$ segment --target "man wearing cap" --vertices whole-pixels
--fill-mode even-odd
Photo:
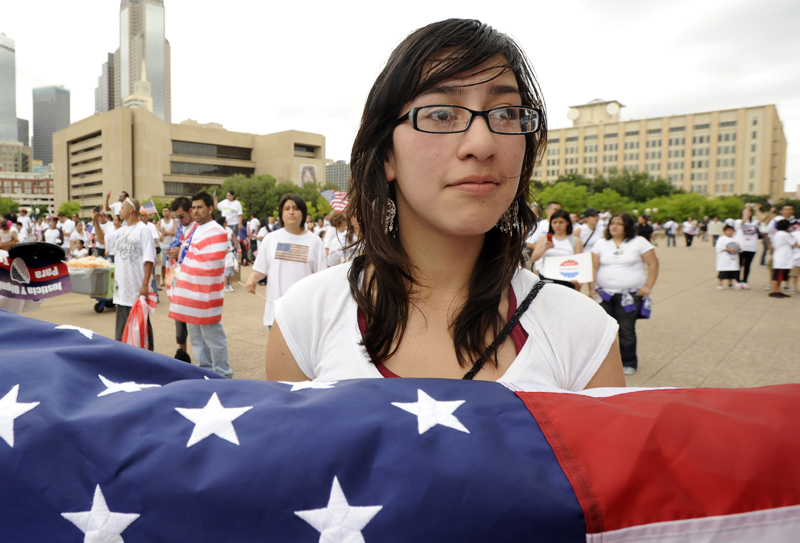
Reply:
[[[592,247],[596,242],[604,237],[604,233],[603,228],[598,225],[599,217],[598,211],[594,208],[587,208],[582,216],[584,222],[580,227],[578,234],[584,247],[584,252],[591,252]]]
[[[116,240],[115,251],[115,281],[113,302],[116,307],[116,319],[115,340],[121,341],[132,307],[140,296],[147,296],[153,273],[155,257],[155,241],[150,231],[138,218],[139,202],[127,197],[120,208],[120,219],[129,223],[113,233]],[[148,319],[148,342],[150,350],[154,350],[152,327]],[[101,228],[96,228],[97,240],[103,244],[107,243]]]

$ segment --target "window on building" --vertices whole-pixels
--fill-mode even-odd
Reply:
[[[560,138],[552,138],[548,140],[548,143],[560,143]]]
[[[752,139],[757,139],[757,131],[753,131],[752,134]]]
[[[751,148],[751,152],[756,152],[757,147],[756,144],[752,144]]]
[[[647,134],[659,134],[663,131],[660,128],[658,129],[649,129],[647,132]]]
[[[733,127],[737,125],[737,123],[736,121],[733,121],[729,122],[723,122],[719,124],[720,129],[721,128],[726,127]]]
[[[596,135],[588,135],[584,137],[584,140],[596,140],[598,136]]]
[[[758,123],[758,118],[753,118],[752,123],[755,127]]]
[[[605,138],[614,138],[618,136],[618,134],[616,133],[610,133],[605,135]]]
[[[249,177],[253,175],[255,170],[254,168],[243,167],[224,165],[204,164],[170,161],[171,169],[171,174],[216,177],[227,177],[238,174],[241,174]]]
[[[670,127],[670,132],[676,132],[685,131],[686,126],[680,126],[676,127]]]

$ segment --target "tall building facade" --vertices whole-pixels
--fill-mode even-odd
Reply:
[[[0,141],[0,171],[5,172],[32,172],[32,149],[17,141]]]
[[[121,107],[104,114],[94,115],[73,124],[54,135],[54,189],[56,202],[74,201],[80,203],[82,217],[91,217],[92,206],[102,205],[109,190],[116,194],[123,190],[143,202],[153,196],[171,198],[193,194],[210,186],[219,185],[229,176],[239,174],[247,176],[269,174],[279,182],[290,181],[301,186],[305,171],[325,172],[325,139],[322,135],[290,130],[274,134],[258,135],[228,131],[216,123],[202,124],[192,121],[185,121],[179,124],[166,123],[144,108]],[[325,184],[325,173],[320,173],[315,181],[321,186]]]
[[[29,120],[17,118],[17,140],[25,146],[29,146]]]
[[[120,8],[120,48],[114,53],[114,107],[121,107],[128,96],[134,93],[134,85],[141,80],[142,60],[146,61],[147,69],[147,78],[150,83],[153,102],[153,113],[163,121],[171,122],[171,85],[170,46],[165,37],[165,13],[163,0],[122,0]]]
[[[350,165],[343,160],[334,161],[330,159],[326,165],[326,179],[328,183],[336,184],[339,188],[340,191],[347,191],[347,187],[351,176]]]
[[[4,34],[0,34],[0,141],[17,141],[16,90],[15,53],[15,42]]]
[[[33,154],[35,159],[40,160],[46,165],[53,161],[52,135],[56,132],[70,126],[70,91],[60,86],[33,88]]]
[[[107,60],[102,67],[101,75],[98,79],[98,85],[95,91],[95,113],[103,113],[107,112],[115,107],[114,100],[114,54],[108,52]]]
[[[685,190],[716,196],[740,194],[768,194],[779,198],[783,194],[786,168],[786,141],[781,120],[774,105],[769,105],[627,121],[620,120],[619,112],[623,105],[616,101],[595,100],[586,104],[572,107],[567,117],[574,122],[571,128],[552,129],[548,131],[548,146],[545,159],[533,174],[538,179],[554,182],[560,176],[572,173],[590,176],[609,173],[613,170],[647,171],[652,177],[660,177]]]
[[[153,100],[152,96],[151,85],[147,78],[146,61],[142,59],[141,80],[135,83],[131,94],[123,100],[123,107],[142,108],[146,109],[153,114]]]

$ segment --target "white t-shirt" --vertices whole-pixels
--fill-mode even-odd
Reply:
[[[744,222],[740,219],[735,221],[734,225],[736,232],[736,242],[739,244],[742,251],[755,252],[758,250],[758,229],[759,221],[754,221],[752,220]]]
[[[773,269],[791,269],[793,266],[793,246],[796,242],[792,235],[785,231],[776,231],[771,237],[771,242],[773,246]]]
[[[269,232],[267,227],[262,227],[258,230],[257,235],[257,236],[265,239],[260,240],[257,239],[257,250],[260,251],[263,243],[264,242],[266,237]]]
[[[600,306],[587,297],[572,290],[546,284],[519,320],[529,337],[512,364],[498,382],[531,382],[575,391],[584,389],[604,360],[616,338],[618,325]],[[359,344],[362,339],[357,322],[357,305],[351,296],[347,277],[351,263],[331,268],[301,281],[276,303],[276,320],[291,352],[303,373],[311,379],[326,381],[360,378],[382,378],[380,373]],[[523,300],[539,278],[528,270],[520,269],[510,283],[518,300]]]
[[[537,222],[537,226],[535,231],[529,234],[528,238],[526,240],[526,244],[536,244],[540,238],[548,233],[549,229],[549,221],[546,219],[542,219]]]
[[[327,264],[330,267],[344,263],[348,256],[343,249],[347,244],[347,231],[340,232],[335,228],[331,227],[326,234],[324,240],[325,248],[328,249]]]
[[[57,227],[63,231],[67,238],[75,229],[75,222],[70,219],[66,219],[62,224],[59,220],[57,223]]]
[[[248,223],[251,235],[254,239],[260,228],[260,221],[256,218],[252,218]]]
[[[107,255],[111,256],[115,255],[116,241],[118,233],[121,229],[112,228],[109,232],[104,234],[105,247]],[[113,223],[111,223],[113,228]]]
[[[147,227],[153,237],[155,243],[158,243],[160,239],[160,235],[154,223],[148,220]]]
[[[79,250],[74,253],[74,257],[77,259],[82,258],[88,256],[88,249],[83,248]]]
[[[154,239],[149,229],[140,222],[138,222],[132,226],[125,226],[115,232],[116,243],[115,252],[115,284],[113,304],[132,307],[138,298],[140,289],[144,280],[144,268],[145,262],[155,262],[155,246]]]
[[[225,228],[228,238],[228,250],[231,251],[235,246],[235,236],[233,231],[231,227],[227,226]]]
[[[230,227],[239,225],[239,218],[243,213],[243,209],[241,203],[237,200],[230,201],[227,198],[218,202],[218,207]]]
[[[17,222],[30,231],[31,227],[31,219],[29,216],[25,215],[26,216],[18,216],[17,221]]]
[[[654,249],[653,245],[643,237],[637,236],[629,240],[623,241],[618,248],[613,239],[602,239],[595,244],[591,252],[600,256],[600,263],[595,280],[597,288],[601,288],[608,293],[615,294],[627,290],[634,289],[638,290],[646,285],[647,279],[644,269],[643,254]]]
[[[109,207],[111,211],[110,212],[112,216],[112,220],[114,215],[119,215],[122,206],[122,202],[118,201],[115,202],[110,204]]]
[[[172,218],[169,222],[162,218],[160,221],[160,226],[165,235],[163,241],[160,241],[162,251],[166,251],[174,239],[174,235],[177,221]]]
[[[567,256],[575,254],[575,250],[572,245],[568,235],[564,240],[559,240],[554,235],[553,240],[554,247],[545,251],[542,257],[535,262],[537,270],[544,271],[545,261],[548,257],[558,257]]]
[[[60,246],[62,246],[60,239],[60,229],[57,228],[53,229],[49,228],[44,231],[44,238],[45,242]]]
[[[733,238],[723,235],[718,238],[715,248],[717,254],[716,261],[716,271],[738,271],[740,268],[738,251],[737,253],[731,253],[724,250],[731,248],[741,249],[735,238]]]
[[[85,247],[87,243],[87,237],[85,233],[83,234],[78,233],[75,229],[69,236],[69,242],[75,242],[79,240],[83,241]],[[67,243],[65,245],[69,247],[70,243]],[[77,244],[75,244],[76,250],[77,248]]]
[[[109,234],[115,230],[113,222],[108,220],[104,223],[98,223],[102,231],[104,236],[104,241]],[[102,244],[97,241],[96,240],[95,247],[99,249],[104,249],[107,244]]]
[[[696,233],[696,227],[694,223],[695,222],[693,222],[686,221],[682,223],[683,230],[682,230],[684,234],[688,234],[693,235]]]
[[[317,236],[305,230],[301,235],[293,235],[284,229],[280,229],[264,238],[253,268],[257,272],[267,276],[267,299],[263,321],[265,326],[272,325],[274,320],[274,303],[286,293],[290,287],[302,279],[327,268],[323,241]],[[309,311],[314,312],[319,308],[307,307]]]
[[[601,228],[599,222],[594,231],[590,231],[587,227],[581,227],[581,236],[582,242],[584,246],[583,253],[590,252],[596,243],[604,238],[605,233],[605,229]],[[584,232],[586,232],[586,240],[584,240]]]
[[[670,235],[672,235],[676,234],[677,224],[675,221],[669,220],[664,225],[665,232]]]
[[[800,248],[793,248],[793,267],[800,267]],[[790,234],[794,239],[795,243],[800,244],[800,229],[795,231]]]

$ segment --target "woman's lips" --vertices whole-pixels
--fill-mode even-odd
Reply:
[[[487,195],[493,193],[499,186],[497,180],[489,176],[473,176],[471,177],[463,178],[447,186],[449,187],[472,195]]]

